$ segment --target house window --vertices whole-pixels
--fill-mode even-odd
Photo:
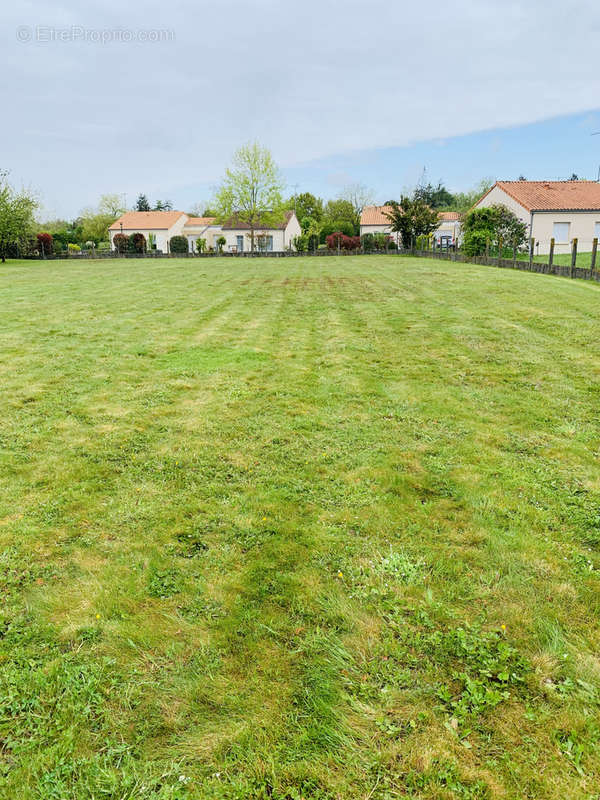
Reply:
[[[556,243],[569,243],[570,239],[569,235],[570,231],[570,222],[555,222],[553,226],[553,236]]]
[[[258,237],[258,249],[263,252],[272,251],[273,249],[273,236],[268,236],[262,235]]]
[[[600,221],[599,221],[595,223],[594,232],[594,237],[600,239]]]
[[[237,248],[237,252],[243,252],[244,248],[244,236],[239,234],[236,238]]]

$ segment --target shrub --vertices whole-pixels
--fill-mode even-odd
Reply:
[[[339,231],[338,231],[328,236],[326,242],[329,249],[334,250],[339,248],[348,251],[360,248],[361,244],[361,240],[359,236],[348,236]]]
[[[308,245],[308,237],[305,235],[300,235],[293,238],[292,242],[294,247],[297,252],[306,252]]]
[[[98,245],[97,249],[100,251],[107,251],[111,249],[110,246],[110,242],[104,241],[102,241],[98,243]]]
[[[354,225],[350,222],[346,221],[337,221],[339,222],[325,223],[321,229],[320,234],[320,239],[321,243],[326,243],[327,236],[333,233],[341,232],[348,236],[354,236],[356,232]]]
[[[196,241],[196,251],[199,253],[204,253],[206,249],[206,239],[204,238],[198,238]]]
[[[130,235],[128,239],[128,250],[133,253],[141,253],[145,252],[146,248],[146,241],[145,236],[141,233],[137,232]]]
[[[217,242],[218,252],[222,253],[224,247],[226,243],[226,241],[225,237],[222,236],[218,237]]]
[[[171,253],[188,253],[188,242],[186,237],[181,235],[176,235],[171,238],[169,242],[169,248]]]
[[[67,248],[70,253],[79,253],[81,252],[81,248],[78,244],[72,243],[68,243],[68,244]]]
[[[128,243],[128,238],[126,235],[118,233],[113,238],[113,244],[115,248],[119,253],[123,253],[127,249]]]
[[[372,252],[375,245],[374,241],[374,237],[372,233],[365,233],[361,238],[362,242],[362,246],[365,253]]]
[[[42,232],[37,234],[37,244],[38,250],[46,255],[51,255],[53,251],[53,238],[51,234],[46,232]]]
[[[387,250],[392,242],[392,237],[387,234],[380,232],[373,234],[373,236],[375,249],[382,251]]]

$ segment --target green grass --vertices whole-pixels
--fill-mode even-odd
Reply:
[[[0,797],[21,800],[114,800],[410,798],[597,798],[600,781],[600,390],[599,287],[580,281],[440,261],[381,257],[10,263],[0,270]]]

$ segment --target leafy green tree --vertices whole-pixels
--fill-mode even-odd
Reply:
[[[491,189],[495,182],[492,178],[485,178],[471,190],[466,192],[459,192],[454,194],[454,200],[452,206],[447,210],[453,210],[464,213],[471,209],[479,199]]]
[[[226,240],[224,236],[219,236],[216,241],[217,246],[218,248],[218,252],[221,253],[226,243]]]
[[[255,231],[270,228],[281,222],[284,216],[284,205],[282,196],[283,180],[269,150],[254,142],[243,146],[234,154],[232,166],[226,172],[224,179],[215,196],[217,216],[222,222],[234,217],[250,229],[250,247],[252,253],[255,249]]]
[[[103,194],[100,199],[97,213],[106,215],[116,219],[126,212],[123,195],[116,193],[110,194]]]
[[[146,195],[141,193],[138,197],[135,206],[135,210],[139,212],[147,212],[151,210],[150,204]]]
[[[7,181],[8,173],[3,171],[0,174],[0,254],[2,263],[5,263],[9,248],[24,247],[27,241],[32,235],[34,223],[34,213],[38,206],[38,202],[32,194],[24,189],[17,191]]]
[[[196,251],[199,253],[204,253],[206,249],[206,239],[204,238],[198,238],[195,245],[196,247]]]
[[[357,223],[357,217],[352,203],[348,199],[340,198],[328,200],[325,206],[322,221],[324,228],[328,228],[328,234],[339,231],[351,236],[357,234],[359,230]],[[322,241],[325,240],[322,233]]]
[[[463,251],[466,255],[475,256],[482,255],[485,251],[487,246],[498,246],[502,244],[510,247],[515,246],[519,247],[525,242],[527,234],[527,226],[512,211],[502,204],[498,204],[488,207],[472,209],[466,216],[463,223]]]
[[[306,219],[314,220],[319,223],[323,216],[323,200],[308,192],[304,192],[290,198],[287,203],[288,209],[295,210],[297,218],[301,222]]]
[[[438,209],[446,209],[451,208],[454,202],[454,197],[446,188],[440,180],[436,186],[430,183],[418,186],[415,190],[413,198],[421,200],[431,208]]]
[[[169,200],[162,201],[158,200],[152,210],[159,211],[173,211],[173,203]]]
[[[411,197],[402,196],[400,202],[392,204],[389,212],[384,212],[390,221],[390,226],[392,231],[400,234],[403,246],[408,247],[415,243],[418,236],[429,235],[439,226],[438,212],[430,208],[420,197]]]

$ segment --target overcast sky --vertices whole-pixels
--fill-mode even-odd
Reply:
[[[600,3],[595,0],[452,0],[420,2],[303,0],[299,3],[270,0],[178,0],[124,4],[122,0],[4,3],[0,53],[3,123],[0,128],[0,166],[11,170],[12,181],[38,188],[48,213],[72,216],[106,192],[126,192],[129,204],[139,192],[173,199],[177,208],[208,196],[237,145],[256,138],[269,147],[289,177],[304,184],[316,163],[344,158],[343,179],[366,178],[364,169],[353,171],[352,153],[387,152],[429,141],[432,148],[456,136],[514,126],[600,108],[600,69],[599,65]],[[465,187],[472,182],[465,156]],[[330,195],[340,189],[332,178]],[[134,41],[143,36],[164,41]]]

